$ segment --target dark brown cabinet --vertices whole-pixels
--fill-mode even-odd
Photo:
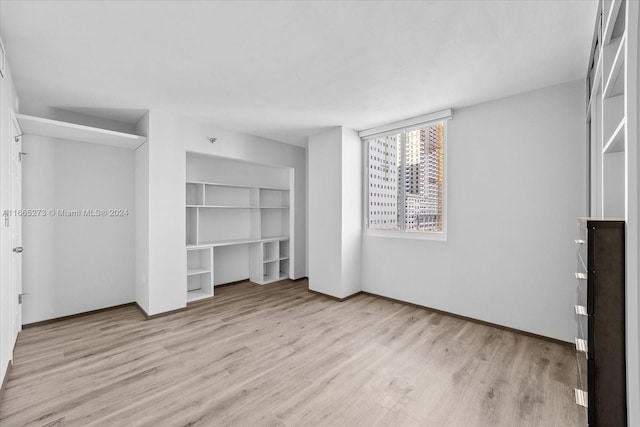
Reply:
[[[626,393],[625,338],[625,224],[623,220],[609,219],[581,218],[579,222],[580,226],[580,238],[576,241],[579,245],[576,278],[578,282],[578,304],[575,309],[579,320],[579,337],[576,341],[576,348],[584,353],[579,358],[579,365],[584,366],[580,358],[586,357],[586,375],[582,374],[582,381],[586,380],[586,396],[577,389],[576,394],[577,401],[586,398],[589,426],[612,427],[627,425]]]

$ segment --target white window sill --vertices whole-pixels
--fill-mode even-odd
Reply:
[[[419,240],[440,241],[447,241],[446,232],[432,232],[410,231],[379,230],[366,228],[366,236],[396,238]]]

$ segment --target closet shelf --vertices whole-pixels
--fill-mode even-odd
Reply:
[[[614,27],[619,14],[620,8],[623,0],[612,0],[610,5],[609,10],[604,9],[605,15],[604,17],[605,21],[603,24],[603,44],[607,44],[610,42]]]
[[[625,151],[624,139],[626,122],[626,118],[622,118],[622,119],[607,141],[603,149],[603,154],[621,152]]]
[[[285,191],[289,191],[289,188],[283,188],[267,186],[256,186],[236,184],[232,184],[215,182],[193,181],[186,181],[186,184],[193,184],[214,186],[223,187],[237,188],[254,189],[276,190]]]
[[[599,87],[597,86],[601,84],[602,65],[603,61],[602,51],[599,51],[598,56],[596,63],[596,70],[594,74],[592,87],[591,87],[589,96],[589,100],[587,108],[587,117],[589,116],[592,106],[596,99]]]
[[[27,134],[49,137],[80,142],[99,144],[106,145],[135,150],[146,141],[146,137],[131,134],[76,124],[26,115],[22,114],[15,114],[23,132]]]
[[[189,269],[187,270],[187,274],[188,276],[208,273],[212,272],[208,269],[199,268],[195,268],[193,269]]]
[[[189,204],[185,206],[188,208],[206,208],[229,209],[288,209],[290,206],[257,206],[235,205],[205,205]]]
[[[278,258],[274,258],[264,259],[263,262],[264,264],[269,263],[276,262],[289,259],[288,257],[280,257]]]
[[[214,241],[200,242],[196,244],[186,244],[187,249],[193,248],[212,247],[227,246],[253,243],[282,241],[290,239],[288,236],[277,236],[275,237],[270,237],[251,239],[236,239],[228,240]]]
[[[604,98],[608,98],[622,94],[624,91],[624,73],[621,72],[624,64],[624,53],[626,41],[626,34],[612,44],[617,44],[617,48],[611,67],[610,71],[606,74],[606,78],[604,88]]]
[[[576,351],[587,354],[588,350],[588,344],[586,340],[580,338],[576,338],[575,341]]]
[[[199,289],[195,289],[197,290],[188,291],[187,294],[187,302],[191,302],[199,300],[208,298],[213,297],[213,294],[209,292]]]

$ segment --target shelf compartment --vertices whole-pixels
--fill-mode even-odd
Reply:
[[[279,242],[275,241],[276,242],[267,242],[263,243],[263,262],[277,261],[279,257]]]
[[[207,206],[232,207],[252,207],[252,188],[223,186],[204,184],[204,205]]]
[[[15,114],[23,132],[27,134],[49,137],[79,142],[99,144],[112,146],[134,150],[141,146],[146,141],[146,137],[82,125],[20,114]]]
[[[611,153],[624,152],[625,150],[624,138],[625,134],[626,119],[624,117],[619,123],[611,135],[608,139],[603,149],[603,153],[606,154]]]
[[[213,293],[212,292],[208,292],[200,289],[195,289],[197,290],[188,291],[187,296],[187,302],[192,302],[204,299],[213,297]]]
[[[197,229],[198,235],[198,242],[238,240],[247,240],[259,238],[259,236],[253,235],[254,231],[251,226],[251,210],[247,209],[209,209],[195,208],[198,212],[198,225]]]
[[[213,297],[213,291],[212,272],[196,275],[192,275],[187,277],[187,302],[190,302],[206,298]]]
[[[277,262],[267,263],[263,264],[263,279],[262,283],[264,284],[279,280],[279,267]]]
[[[589,117],[594,103],[595,103],[602,88],[602,81],[601,77],[603,64],[602,53],[600,50],[596,62],[596,67],[595,72],[593,78],[589,96],[589,101],[587,107],[587,117]]]
[[[290,244],[289,240],[285,240],[280,242],[280,247],[279,245],[280,250],[279,252],[281,260],[282,259],[291,257],[290,256]]]
[[[187,247],[191,245],[198,245],[198,209],[186,207],[186,243]]]
[[[267,207],[271,207],[288,208],[290,204],[289,201],[289,190],[260,189],[260,205]]]
[[[204,187],[202,184],[198,184],[186,183],[186,206],[202,206],[204,203]]]
[[[625,213],[625,153],[620,151],[610,151],[602,156],[602,194],[601,198],[602,208],[602,214],[608,217],[624,217]]]
[[[261,211],[260,225],[261,235],[265,238],[274,236],[289,235],[289,213],[282,209],[266,209]]]
[[[622,2],[622,0],[605,0],[603,3],[603,36],[603,44],[608,44],[611,40],[615,33],[614,30],[618,21],[620,15],[620,19],[624,20],[620,13]]]
[[[609,45],[605,47],[604,78],[604,99],[608,98],[618,96],[624,93],[624,72],[622,71],[624,64],[626,35],[614,41]]]
[[[212,248],[203,248],[201,249],[195,249],[187,250],[187,276],[209,273],[213,272],[213,267]]]
[[[279,263],[279,277],[280,279],[284,279],[289,277],[289,268],[290,264],[289,259],[281,259]]]

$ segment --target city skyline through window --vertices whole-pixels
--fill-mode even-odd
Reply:
[[[432,125],[368,139],[368,225],[370,229],[385,230],[408,231],[442,232],[444,223],[443,210],[444,170],[444,123],[440,122]]]

